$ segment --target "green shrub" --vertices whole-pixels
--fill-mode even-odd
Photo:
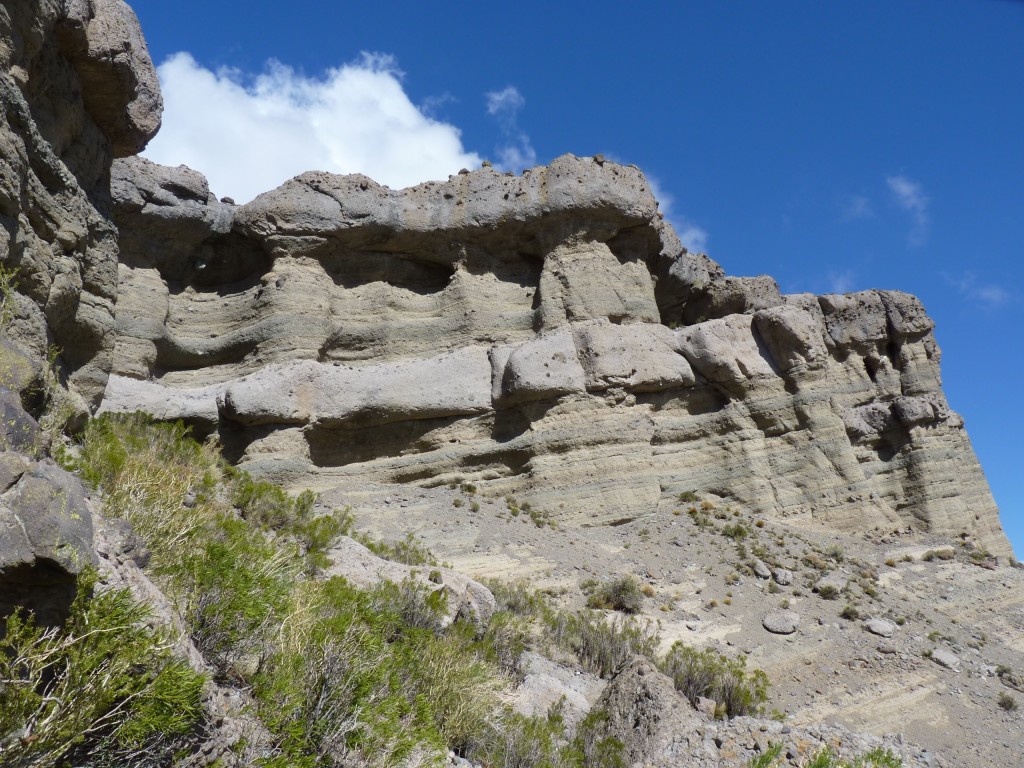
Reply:
[[[265,654],[278,625],[289,612],[292,602],[292,590],[304,565],[296,549],[279,547],[247,522],[223,513],[212,519],[201,537],[197,537],[182,554],[177,566],[165,566],[164,572],[169,576],[178,600],[179,609],[191,629],[192,640],[217,671],[219,677],[227,679],[239,674],[238,665],[257,663]]]
[[[491,617],[481,644],[482,651],[485,658],[496,665],[503,673],[511,675],[518,671],[518,663],[521,655],[526,650],[529,637],[528,625],[521,618],[508,611],[498,611]]]
[[[279,531],[295,519],[308,519],[316,498],[312,492],[307,490],[303,492],[296,498],[292,498],[278,486],[266,481],[254,479],[248,472],[234,468],[229,468],[228,475],[231,479],[231,501],[244,518],[260,526]]]
[[[625,575],[607,582],[600,584],[588,598],[587,606],[591,608],[615,610],[627,613],[639,613],[643,598],[642,586],[638,578],[632,575]]]
[[[807,768],[902,768],[902,760],[887,749],[877,748],[863,753],[855,757],[852,761],[839,758],[829,747],[825,747],[816,753],[807,764]]]
[[[610,622],[599,616],[594,616],[583,613],[578,614],[556,613],[549,618],[547,629],[550,640],[557,646],[573,652],[585,668],[603,677],[610,677],[625,663],[638,654],[653,658],[658,644],[657,633],[648,626],[630,618],[618,618]]]
[[[748,528],[741,523],[736,523],[734,524],[724,526],[721,531],[724,536],[731,538],[738,542],[742,540],[748,536],[750,532]]]
[[[624,746],[619,739],[604,734],[605,726],[609,718],[609,713],[595,706],[578,725],[576,735],[564,753],[568,762],[576,768],[623,768],[625,764],[623,753]]]
[[[523,580],[508,583],[486,578],[483,583],[490,590],[496,601],[497,611],[506,611],[520,617],[542,619],[550,612],[547,603],[547,599],[540,593],[533,589],[527,581]]]
[[[516,713],[506,713],[502,720],[493,724],[482,736],[481,740],[467,753],[471,760],[489,766],[501,766],[505,768],[562,768],[567,765],[560,753],[559,745],[564,739],[564,726],[559,705],[555,704],[546,717],[529,717]]]
[[[1018,705],[1016,699],[1010,694],[1004,691],[999,694],[998,703],[1001,708],[1006,711],[1013,711],[1017,709]]]
[[[847,604],[840,613],[841,618],[852,621],[860,619],[860,612],[853,604]]]
[[[770,743],[767,750],[761,754],[751,759],[748,764],[748,768],[771,768],[776,765],[776,762],[782,752],[783,746],[780,742]]]
[[[290,761],[282,765],[301,765],[300,758],[310,753],[337,761],[346,756],[376,764],[393,764],[425,750],[436,758],[445,748],[466,751],[482,739],[488,722],[501,718],[501,707],[496,693],[500,680],[469,634],[456,628],[442,630],[437,593],[411,581],[398,585],[384,583],[371,590],[359,590],[338,577],[322,583],[306,583],[300,602],[303,606],[286,625],[281,641],[258,673],[254,690],[262,712],[274,731],[282,735],[281,748]]]
[[[391,543],[375,540],[365,535],[356,535],[355,538],[379,557],[409,565],[417,565],[436,566],[441,565],[431,552],[422,544],[415,539],[414,535],[410,531],[404,539]]]
[[[158,765],[188,745],[202,717],[201,693],[205,680],[169,652],[169,642],[143,625],[148,611],[133,601],[127,589],[92,593],[93,576],[83,577],[68,619],[62,627],[47,629],[37,626],[32,617],[17,612],[7,619],[4,638],[0,643],[0,753],[6,766],[64,766],[90,760],[105,760],[123,767]]]
[[[838,598],[840,594],[839,588],[831,584],[825,584],[818,588],[817,591],[818,595],[824,599],[829,600],[834,600]]]
[[[696,706],[698,698],[704,697],[715,701],[723,714],[729,717],[758,713],[767,700],[768,678],[761,670],[747,671],[745,657],[732,659],[717,653],[712,649],[698,650],[676,642],[660,663],[661,670],[672,679],[677,690]]]

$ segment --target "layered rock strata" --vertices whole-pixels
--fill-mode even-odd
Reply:
[[[991,496],[958,415],[950,409],[942,392],[933,323],[915,297],[892,290],[821,296],[781,294],[770,277],[732,278],[706,256],[686,252],[664,220],[641,171],[597,159],[566,156],[517,176],[487,168],[396,192],[361,176],[307,173],[241,207],[215,199],[200,174],[132,158],[114,163],[114,214],[122,232],[116,355],[102,410],[147,410],[163,418],[186,418],[204,433],[216,432],[229,453],[252,471],[296,487],[354,486],[369,481],[435,484],[470,480],[489,493],[521,497],[567,526],[612,524],[652,513],[689,489],[734,500],[761,514],[844,529],[914,530],[974,537],[995,552],[1010,552]]]

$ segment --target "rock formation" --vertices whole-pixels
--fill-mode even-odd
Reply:
[[[307,173],[241,207],[215,200],[200,174],[132,158],[114,162],[114,215],[122,233],[114,365],[101,409],[115,411],[147,410],[163,418],[185,418],[205,433],[216,432],[230,453],[250,470],[295,487],[345,487],[372,481],[430,485],[468,479],[492,494],[521,496],[570,527],[607,524],[651,514],[688,489],[727,498],[763,514],[851,531],[905,529],[974,537],[994,552],[1009,553],[990,494],[963,427],[942,393],[932,321],[915,297],[894,291],[782,296],[771,278],[731,278],[706,256],[685,252],[664,220],[640,170],[596,159],[566,156],[517,176],[487,168],[395,192],[362,177]]]
[[[5,274],[0,347],[0,398],[4,415],[0,440],[0,616],[19,604],[31,608],[43,623],[58,624],[73,598],[77,573],[97,559],[92,546],[92,519],[80,481],[41,456],[48,447],[36,419],[50,349],[58,349],[57,368],[69,388],[58,395],[74,421],[98,405],[112,367],[114,346],[114,307],[117,297],[117,230],[109,215],[109,175],[112,158],[139,152],[159,127],[162,108],[157,79],[133,11],[121,0],[6,2],[0,5],[0,160],[0,260]]]
[[[46,359],[49,344],[57,345],[72,388],[91,409],[97,405],[111,367],[114,342],[114,307],[117,297],[117,230],[107,213],[111,158],[140,151],[159,126],[162,106],[155,74],[133,11],[121,0],[78,0],[66,3],[48,0],[39,3],[7,2],[0,9],[0,88],[5,110],[0,123],[0,259],[18,271],[19,298],[7,334],[22,341],[39,359]]]
[[[744,718],[718,723],[678,694],[648,658],[630,661],[608,682],[532,653],[506,661],[525,675],[515,706],[533,716],[561,700],[573,728],[596,705],[608,716],[598,733],[621,741],[628,760],[653,764],[741,765],[782,741],[791,765],[826,745],[891,748],[913,766],[945,764],[899,737],[864,738],[819,722],[830,714],[879,733],[896,721],[972,766],[1010,759],[1014,748],[982,710],[995,684],[1020,691],[1020,575],[1001,557],[1011,551],[962,421],[944,399],[932,321],[915,297],[895,291],[783,296],[771,277],[732,277],[706,256],[684,250],[638,168],[568,155],[515,176],[486,168],[396,191],[358,175],[304,174],[242,206],[214,198],[201,174],[136,158],[160,124],[160,91],[137,20],[123,0],[5,0],[0,6],[0,480],[0,620],[22,607],[51,627],[63,622],[82,571],[96,565],[105,585],[127,587],[175,637],[174,651],[198,670],[208,666],[172,599],[144,571],[150,553],[125,522],[97,516],[80,480],[49,459],[53,408],[73,432],[93,413],[143,410],[218,438],[226,456],[260,477],[322,491],[325,507],[354,506],[373,523],[408,530],[476,577],[546,574],[566,609],[583,609],[582,573],[642,575],[648,620],[664,618],[665,638],[710,645],[736,635],[753,663],[775,666],[791,723]],[[445,622],[468,621],[482,634],[496,608],[494,592],[452,568],[407,566],[381,560],[352,539],[334,540],[322,573],[366,586],[383,579],[421,584],[445,600]],[[209,731],[192,764],[247,764],[234,747],[272,748],[273,736],[254,714],[247,692],[220,679],[204,693]],[[965,720],[940,694],[964,690],[982,714]]]

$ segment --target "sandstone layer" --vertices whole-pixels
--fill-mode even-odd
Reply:
[[[434,485],[470,480],[491,495],[514,494],[568,526],[612,524],[652,514],[689,490],[734,500],[756,513],[844,530],[901,530],[972,536],[995,553],[1010,553],[992,498],[960,419],[943,397],[932,321],[915,297],[891,290],[841,295],[782,295],[771,277],[732,278],[706,256],[687,252],[661,217],[648,183],[638,168],[568,155],[517,176],[484,169],[396,191],[359,176],[306,173],[241,207],[215,199],[200,173],[132,158],[114,162],[114,216],[122,232],[114,366],[101,408],[112,411],[147,410],[163,418],[185,418],[205,433],[216,432],[231,456],[255,472],[297,488],[355,487],[366,482]]]

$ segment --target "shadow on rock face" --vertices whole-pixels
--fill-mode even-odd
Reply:
[[[0,638],[4,630],[3,620],[19,608],[33,614],[38,625],[49,627],[60,626],[66,620],[76,593],[77,578],[61,565],[53,561],[41,560],[31,564],[25,563],[0,571]]]

